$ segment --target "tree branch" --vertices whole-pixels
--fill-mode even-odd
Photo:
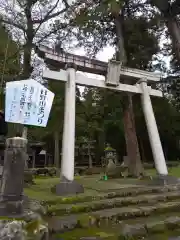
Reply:
[[[43,19],[33,20],[33,24],[41,24],[38,26],[38,30],[42,24],[49,20],[58,16],[63,13],[68,9],[69,5],[66,6],[66,7],[59,11],[55,13],[52,13],[57,6],[59,2],[59,0],[57,0],[56,4],[54,6],[46,15]]]
[[[17,2],[22,9],[23,9],[23,5],[21,1],[19,0],[17,0]]]
[[[38,30],[39,29],[42,23],[46,22],[46,20],[47,22],[50,15],[54,10],[57,6],[59,2],[59,0],[57,0],[55,6],[54,4],[54,8],[53,6],[48,13],[47,13],[43,19],[42,18],[38,20],[34,20],[33,23],[35,24],[39,23],[40,25],[38,26]],[[40,22],[37,22],[38,21]]]
[[[37,44],[41,44],[39,43],[43,42],[43,40],[51,36],[51,35],[56,33],[61,29],[61,30],[66,28],[67,26],[65,23],[64,26],[62,24],[61,28],[57,28],[54,29],[48,33],[40,39],[38,40]]]
[[[169,12],[170,6],[170,4],[168,0],[147,0],[147,2],[151,4],[153,6],[157,7],[161,13],[165,14]]]
[[[69,8],[70,6],[68,2],[68,0],[62,0],[66,8]]]
[[[176,15],[180,14],[180,1],[178,0],[176,0],[176,1],[172,3],[171,8],[171,14],[174,16],[178,16]]]
[[[23,32],[27,32],[26,31],[25,27],[24,27],[21,25],[12,21],[13,20],[7,19],[9,20],[1,19],[0,18],[0,22],[3,23],[13,26],[23,31]]]

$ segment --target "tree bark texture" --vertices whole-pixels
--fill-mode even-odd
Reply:
[[[128,96],[123,96],[123,120],[124,124],[125,136],[127,152],[128,160],[129,158],[128,164],[129,176],[133,176],[136,177],[140,176],[144,172],[139,149],[138,141],[136,133],[135,123],[134,116],[133,108],[132,97],[131,95],[126,95]]]
[[[172,42],[175,55],[179,62],[180,62],[180,24],[177,18],[178,17],[168,17],[166,20],[166,25],[168,29],[169,33],[171,37]]]
[[[89,141],[88,143],[88,158],[89,164],[89,168],[92,168],[93,167],[93,163],[91,153],[91,145]]]
[[[129,159],[128,169],[129,173],[129,176],[133,176],[137,177],[144,173],[143,166],[141,160],[139,148],[136,132],[134,116],[132,99],[132,95],[127,94],[126,96],[123,96],[123,116],[124,128],[126,144],[127,155]],[[117,47],[118,53],[117,60],[121,61],[123,65],[125,65],[127,60],[126,57],[126,53],[124,45],[123,33],[123,29],[122,25],[123,23],[123,19],[122,15],[118,14],[119,15],[115,15],[115,21],[117,36]]]
[[[150,3],[151,5],[156,7],[161,13],[163,19],[165,23],[171,38],[173,46],[173,49],[177,59],[180,61],[180,25],[179,21],[178,16],[180,13],[180,1],[178,0],[173,1],[175,2],[170,3],[170,1],[166,0],[150,0]]]
[[[57,169],[57,175],[59,174],[58,171],[60,167],[60,158],[59,143],[59,133],[57,130],[54,134],[54,160],[55,166]]]

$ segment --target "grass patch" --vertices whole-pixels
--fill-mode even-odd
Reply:
[[[109,240],[114,240],[118,239],[118,237],[117,232],[112,229],[107,230],[107,228],[89,228],[87,229],[76,229],[72,231],[61,234],[59,234],[55,235],[55,239],[72,240],[78,240],[83,237],[98,237]]]
[[[176,177],[179,177],[180,179],[180,166],[176,167],[168,168],[169,175]],[[147,174],[151,176],[156,176],[157,174],[156,169],[150,169],[145,172],[149,173]]]
[[[79,176],[75,179],[84,186],[85,192],[81,194],[70,196],[63,197],[57,196],[51,192],[51,188],[55,185],[59,183],[60,179],[56,177],[35,178],[35,183],[36,184],[24,189],[25,194],[29,197],[51,205],[52,204],[60,204],[64,203],[65,204],[70,203],[68,204],[79,202],[90,201],[95,199],[96,200],[100,199],[107,192],[124,191],[123,189],[128,189],[132,187],[136,187],[141,180],[135,179],[110,179],[107,181],[99,181],[100,177],[99,175],[94,175],[90,176]],[[169,174],[173,176],[180,177],[180,168],[176,167],[169,169]],[[152,176],[156,175],[156,171],[153,169],[146,172]]]
[[[118,240],[119,238],[120,230],[119,226],[115,226],[115,227],[108,226],[108,228],[102,227],[98,228],[80,229],[75,229],[75,230],[60,234],[58,234],[54,236],[56,240],[79,240],[80,238],[87,237],[99,237],[103,239],[112,240]],[[134,238],[132,239],[135,240],[169,240],[169,238],[176,237],[180,236],[180,231],[178,230],[174,231],[166,231],[160,234],[153,234],[150,236],[139,238]],[[133,238],[128,238],[126,239],[129,240]]]
[[[55,185],[59,183],[60,179],[55,177],[56,178],[37,178],[34,180],[36,184],[24,189],[24,193],[29,197],[33,199],[40,200],[38,201],[53,203],[53,202],[64,203],[71,203],[77,200],[81,201],[81,198],[85,199],[84,198],[86,197],[97,195],[97,191],[95,190],[88,189],[86,190],[85,188],[85,193],[73,196],[62,197],[52,193],[51,190],[51,188]],[[82,178],[77,180],[77,181],[84,182],[83,177],[80,177]]]

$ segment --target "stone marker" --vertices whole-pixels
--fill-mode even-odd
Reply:
[[[23,216],[23,198],[24,176],[24,172],[26,155],[27,145],[27,139],[26,139],[19,137],[13,137],[15,138],[10,138],[6,140],[6,145],[4,161],[4,166],[0,190],[0,216],[15,217],[19,217]]]

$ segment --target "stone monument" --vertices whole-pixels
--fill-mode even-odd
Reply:
[[[24,172],[26,156],[27,140],[23,138],[19,137],[16,137],[12,138],[8,138],[6,141],[6,145],[4,161],[4,166],[0,190],[0,216],[13,217],[22,217],[23,215],[23,198],[24,176]]]

